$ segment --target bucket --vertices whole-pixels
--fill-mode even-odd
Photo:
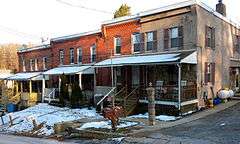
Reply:
[[[10,103],[8,104],[7,105],[7,112],[12,113],[10,112],[14,112],[18,109],[17,108],[16,104]]]

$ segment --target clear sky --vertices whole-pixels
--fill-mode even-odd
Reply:
[[[126,3],[132,8],[132,14],[142,11],[160,7],[185,0],[0,0],[0,43],[40,43],[40,37],[50,38],[83,32],[91,30],[99,29],[101,22],[107,20],[112,19],[113,13],[121,4]],[[240,22],[240,12],[239,8],[240,4],[240,0],[222,0],[227,6],[227,10],[228,16],[236,21]],[[201,0],[205,3],[215,9],[215,4],[219,1],[217,0]],[[88,9],[95,9],[99,10],[98,12],[90,10]],[[65,4],[58,1],[67,2]],[[81,6],[86,8],[80,8]],[[71,4],[72,6],[68,5]]]

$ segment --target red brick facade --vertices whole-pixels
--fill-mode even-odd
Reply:
[[[19,64],[19,72],[24,72],[23,69],[23,59],[25,62],[25,70],[26,72],[31,71],[30,68],[30,60],[33,59],[33,60],[37,59],[37,70],[33,69],[33,71],[44,71],[52,68],[52,55],[51,48],[49,47],[47,48],[42,48],[29,51],[28,50],[20,52],[18,52]],[[43,58],[45,57],[47,58],[46,69],[43,68]]]
[[[128,55],[132,54],[132,44],[131,40],[132,34],[140,31],[140,25],[137,19],[130,21],[113,24],[108,24],[102,25],[102,31],[96,33],[85,35],[81,35],[76,37],[70,38],[64,38],[56,39],[51,41],[50,48],[46,49],[40,49],[24,52],[18,53],[20,70],[21,71],[23,70],[22,63],[22,56],[25,61],[26,71],[30,71],[30,59],[38,58],[38,70],[43,72],[42,61],[42,57],[48,57],[48,63],[47,67],[50,68],[58,67],[60,64],[60,50],[64,50],[64,58],[63,65],[70,65],[70,49],[73,48],[74,50],[74,64],[78,64],[77,51],[78,47],[82,49],[82,64],[91,64],[91,52],[90,47],[96,44],[96,62],[104,60],[108,58],[112,55],[114,56],[114,37],[121,37],[121,55]],[[97,74],[97,85],[111,85],[112,82],[111,77],[111,68],[97,68],[96,72]]]

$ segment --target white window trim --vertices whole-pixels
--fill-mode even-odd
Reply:
[[[78,48],[77,49],[77,62],[78,64],[82,64],[82,58],[80,63],[79,61],[79,51],[81,48],[81,58],[83,53],[82,50],[82,48],[80,47]]]
[[[114,55],[121,55],[121,51],[120,53],[116,53],[117,39],[120,38],[121,41],[121,38],[120,37],[114,37]],[[121,42],[121,48],[122,46],[122,40]]]
[[[23,72],[26,72],[26,64],[24,58],[22,61],[22,68]]]
[[[64,65],[64,50],[59,50],[59,63],[60,65]],[[63,58],[62,59],[62,57],[63,57]]]
[[[95,47],[95,55],[96,55],[96,45],[95,44],[90,47],[90,56],[91,56],[91,60],[90,63],[94,63],[97,60],[95,59],[95,61],[93,61],[93,47]],[[97,58],[95,57],[95,58]]]
[[[148,50],[147,43],[150,42],[154,42],[153,33],[153,31],[149,31],[151,32],[146,32],[146,47],[145,51],[148,52],[152,52],[152,48],[151,50]],[[152,33],[152,41],[149,41],[148,38],[148,33]]]
[[[43,70],[47,70],[46,64],[47,60],[47,57],[43,57]]]
[[[30,71],[33,71],[35,69],[33,68],[34,60],[33,59],[30,59]]]
[[[34,59],[34,65],[35,71],[38,71],[38,59]]]
[[[132,33],[131,38],[132,52],[134,54],[139,54],[141,50],[136,52],[134,50],[134,35],[135,35],[137,34],[133,34]],[[141,36],[139,32],[138,34]],[[141,45],[141,42],[140,43]]]
[[[74,64],[74,48],[70,48],[70,64]],[[73,62],[71,62],[71,61],[73,57]],[[72,50],[73,50],[73,51],[72,52]]]

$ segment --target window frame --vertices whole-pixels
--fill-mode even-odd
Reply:
[[[122,40],[120,36],[116,36],[115,38],[114,36],[114,55],[121,55],[122,44]],[[117,41],[118,39],[119,41],[120,42]],[[120,49],[119,50],[119,51],[116,50]]]
[[[43,70],[47,70],[47,57],[43,57],[42,62],[43,60]]]
[[[26,72],[26,63],[24,59],[22,59],[22,71],[25,72]]]
[[[59,63],[60,65],[64,65],[64,49],[60,49],[59,52]]]
[[[153,47],[154,43],[153,45],[154,41],[154,36],[153,31],[149,31],[151,32],[146,32],[146,40],[147,46],[146,47],[146,51],[152,51],[153,49]],[[153,35],[150,37],[153,39],[149,40],[149,34]],[[151,46],[151,49],[148,48]],[[151,44],[151,45],[150,46],[150,44]]]
[[[170,29],[170,47],[172,48],[176,48],[180,47],[180,42],[179,44],[180,39],[179,41],[180,38],[179,33],[179,27],[173,27],[171,28]],[[173,37],[173,30],[176,30],[176,34],[177,33],[175,37]],[[175,42],[174,44],[172,43]]]
[[[91,61],[90,59],[91,63],[97,62],[96,61],[96,44],[94,44],[90,47],[91,59]],[[94,50],[93,51],[93,49],[94,49]]]
[[[70,56],[69,58],[71,59],[69,59],[70,61],[69,62],[71,63],[69,64],[74,64],[74,48],[70,48],[69,52]]]
[[[82,64],[83,60],[83,51],[81,47],[77,48],[77,62],[78,64]],[[79,50],[80,51],[81,49],[81,56],[80,54]],[[81,62],[80,60],[81,58]]]
[[[36,59],[38,58],[34,59],[34,67],[35,71],[38,71],[38,59]]]
[[[34,66],[35,68],[34,64],[34,62],[35,64],[34,59],[30,59],[30,66],[29,64],[30,68],[30,71],[34,71]]]
[[[133,33],[131,37],[132,37],[132,52],[135,53],[140,53],[141,49],[141,33],[137,32]],[[136,44],[139,48],[138,52],[137,50],[136,52],[135,49],[136,51],[135,46]],[[137,39],[138,37],[138,41]]]

